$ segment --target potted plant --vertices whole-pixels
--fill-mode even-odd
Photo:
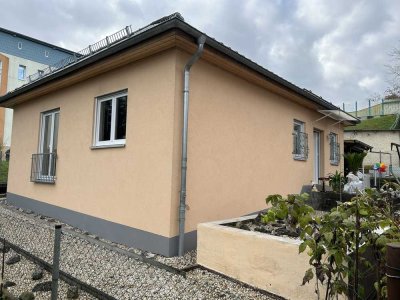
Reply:
[[[354,175],[356,175],[359,169],[362,167],[363,161],[367,154],[366,152],[357,153],[353,152],[354,153],[346,153],[345,152],[344,157],[347,162],[347,165],[350,172],[353,172]]]
[[[345,178],[346,177],[342,176],[342,173],[337,171],[334,173],[328,174],[329,180],[329,185],[332,189],[334,192],[338,193],[342,190],[345,183]]]

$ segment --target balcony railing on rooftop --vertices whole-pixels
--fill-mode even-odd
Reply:
[[[54,151],[53,153],[46,153],[32,154],[31,175],[31,179],[30,177],[31,182],[50,183],[55,183],[56,177],[56,163],[57,155]]]

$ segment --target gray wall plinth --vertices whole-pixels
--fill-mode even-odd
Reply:
[[[7,193],[7,203],[24,209],[28,209],[43,215],[55,218],[68,224],[97,235],[111,241],[170,257],[178,255],[178,236],[170,238],[110,221],[99,218],[57,206],[19,195],[12,193]],[[197,231],[192,231],[185,234],[185,250],[189,251],[197,248]]]

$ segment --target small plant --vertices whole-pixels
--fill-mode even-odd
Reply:
[[[262,218],[262,221],[266,223],[271,222],[277,220],[283,220],[289,225],[293,228],[304,225],[308,224],[312,220],[311,215],[314,214],[314,210],[312,207],[305,204],[309,197],[310,196],[306,193],[299,195],[290,195],[286,198],[284,198],[279,194],[268,196],[265,203],[273,205]]]
[[[341,175],[343,174],[342,173],[337,171],[333,174],[328,174],[329,178],[329,185],[332,189],[335,192],[339,192],[344,189],[343,188],[345,183],[345,177]]]

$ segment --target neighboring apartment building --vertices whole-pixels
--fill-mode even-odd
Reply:
[[[19,87],[29,82],[29,76],[39,72],[44,69],[73,54],[73,52],[59,47],[15,32],[0,27],[0,96]],[[11,144],[11,135],[13,114],[11,109],[0,108],[0,143],[8,149]]]
[[[239,216],[265,209],[265,197],[270,194],[299,193],[302,187],[319,177],[343,168],[340,151],[343,147],[343,127],[358,121],[332,104],[270,72],[184,22],[180,14],[173,14],[135,32],[127,28],[77,53],[76,60],[59,63],[60,68],[25,86],[0,98],[0,106],[14,108],[13,153],[11,157],[7,201],[12,204],[54,217],[114,241],[170,256],[178,253],[178,239],[188,251],[196,246],[197,223]]]

